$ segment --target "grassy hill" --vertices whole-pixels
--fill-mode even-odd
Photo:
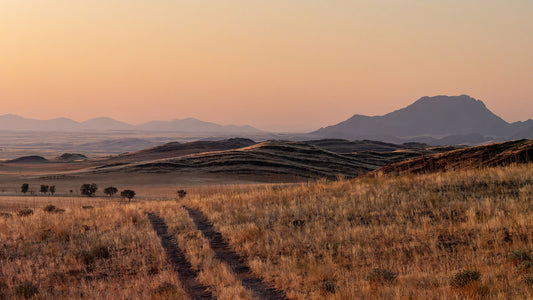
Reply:
[[[533,170],[530,164],[493,168],[474,169],[427,174],[386,175],[331,182],[324,180],[304,184],[209,188],[188,193],[185,198],[175,201],[175,194],[155,200],[134,199],[132,203],[119,203],[117,198],[102,199],[97,202],[88,198],[72,198],[36,197],[39,203],[57,203],[64,211],[47,211],[38,206],[32,215],[24,216],[16,210],[4,209],[0,218],[0,263],[2,270],[0,281],[0,295],[9,299],[28,291],[45,298],[124,298],[189,299],[179,278],[171,268],[146,213],[159,216],[165,224],[165,233],[184,254],[197,281],[219,299],[252,299],[253,292],[246,288],[246,282],[236,274],[242,271],[229,264],[206,232],[206,223],[200,224],[191,210],[203,214],[212,226],[207,228],[220,236],[233,255],[240,257],[253,275],[282,292],[290,299],[531,299],[533,295],[533,222],[531,215],[531,200],[533,196]],[[255,147],[284,147],[279,145],[264,145]]]
[[[299,180],[317,178],[326,178],[333,179],[339,176],[352,178],[376,169],[394,160],[420,155],[420,152],[404,152],[400,151],[392,154],[377,152],[361,154],[342,154],[333,152],[317,147],[305,142],[269,141],[242,148],[222,151],[203,152],[194,154],[134,163],[96,167],[96,171],[100,173],[118,172],[123,173],[199,173],[218,174],[228,176],[250,176],[254,178],[272,181]],[[174,150],[164,153],[175,153]],[[367,157],[374,157],[373,161]]]
[[[394,172],[401,172],[421,173],[436,172],[465,169],[492,167],[509,165],[515,163],[529,163],[533,161],[533,140],[518,140],[508,142],[498,143],[455,150],[433,155],[419,157],[390,164],[379,170],[379,172],[389,173]]]

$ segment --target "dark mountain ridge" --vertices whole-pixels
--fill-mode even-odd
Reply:
[[[349,119],[338,124],[319,129],[311,134],[321,137],[328,138],[362,139],[369,138],[387,141],[395,141],[399,139],[412,140],[417,137],[425,136],[438,139],[449,136],[464,136],[477,134],[494,138],[507,138],[533,125],[533,120],[522,122],[509,123],[490,111],[481,100],[477,100],[467,95],[459,96],[446,96],[424,97],[406,107],[382,116],[374,116],[354,115]],[[480,140],[479,135],[475,139]]]

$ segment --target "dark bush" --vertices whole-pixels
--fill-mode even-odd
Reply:
[[[517,266],[517,270],[520,274],[531,273],[533,270],[533,262],[529,261],[524,261]]]
[[[533,287],[533,274],[527,274],[529,275],[524,275],[522,278],[522,282],[523,282],[530,287]]]
[[[6,295],[5,294],[8,288],[6,284],[2,281],[0,281],[0,300],[6,299]]]
[[[26,209],[23,209],[18,212],[18,216],[24,217],[27,216],[33,215],[33,210],[28,208],[24,208]]]
[[[110,197],[114,195],[118,192],[118,189],[115,187],[108,187],[104,189],[104,193]]]
[[[329,293],[334,294],[337,290],[338,288],[335,282],[331,280],[325,280],[321,283],[320,290],[324,293]]]
[[[42,184],[40,187],[40,193],[44,194],[48,193],[49,189],[49,186],[47,185]]]
[[[178,289],[174,284],[167,282],[162,282],[158,287],[153,290],[152,291],[152,295],[156,297],[158,297],[174,299],[179,290]]]
[[[510,253],[509,257],[512,262],[516,265],[518,265],[523,262],[527,261],[531,261],[531,256],[528,251],[521,249],[517,249],[519,250],[514,250],[514,251]]]
[[[127,198],[131,203],[131,199],[135,197],[136,194],[135,191],[126,189],[121,192],[121,197],[123,198]]]
[[[474,282],[479,281],[481,277],[481,273],[479,271],[473,270],[462,270],[458,272],[451,278],[450,283],[451,286],[457,288],[461,288],[466,286]]]
[[[43,211],[48,212],[54,212],[56,211],[56,207],[54,205],[50,204],[48,205],[43,208]]]
[[[91,248],[90,253],[96,258],[102,259],[106,259],[110,258],[110,253],[108,247],[107,247],[103,245],[96,245]]]
[[[179,199],[181,199],[185,197],[187,193],[186,191],[181,189],[182,190],[178,190],[177,193]]]
[[[8,218],[12,217],[12,214],[8,213],[0,212],[0,217],[3,217],[7,219]]]
[[[89,265],[93,263],[96,259],[109,259],[110,257],[110,253],[108,247],[105,246],[100,244],[98,244],[94,246],[89,250],[85,250],[81,251],[78,255],[78,259],[84,263],[85,265]]]
[[[23,183],[21,187],[21,191],[24,195],[25,194],[27,193],[29,188],[29,184],[25,183],[24,184]]]
[[[372,283],[378,283],[383,285],[386,284],[393,284],[396,279],[396,275],[389,270],[385,269],[378,268],[374,268],[367,277],[367,280]]]
[[[19,285],[15,288],[15,292],[18,296],[22,296],[26,299],[28,299],[39,293],[38,288],[31,282],[29,281],[25,281]]]
[[[80,191],[82,195],[85,195],[89,197],[93,197],[98,189],[97,185],[94,183],[90,184],[84,184],[80,187]]]

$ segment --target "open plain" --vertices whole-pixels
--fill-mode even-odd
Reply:
[[[460,299],[528,299],[533,297],[533,220],[531,213],[533,194],[533,169],[529,162],[531,142],[521,141],[476,147],[420,148],[366,142],[356,144],[360,149],[347,153],[331,151],[356,145],[340,141],[286,142],[273,141],[261,143],[245,140],[225,140],[206,144],[169,144],[127,154],[71,161],[22,159],[1,163],[0,211],[0,298],[7,298],[190,299]],[[115,195],[107,197],[102,191],[109,186],[133,190],[137,193],[132,200]],[[93,197],[81,195],[80,186],[85,183],[97,183],[99,188]],[[40,185],[55,186],[54,194],[40,191]],[[453,156],[454,168],[442,163]],[[21,192],[22,183],[28,183],[28,192]]]

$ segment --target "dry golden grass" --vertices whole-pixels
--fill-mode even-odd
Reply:
[[[52,213],[37,209],[31,216],[21,217],[15,213],[10,217],[0,216],[0,297],[10,298],[23,296],[25,291],[31,294],[32,284],[40,297],[44,299],[66,298],[71,299],[83,298],[94,299],[144,299],[162,296],[156,293],[157,286],[165,282],[173,284],[178,288],[171,295],[178,297],[185,297],[177,277],[166,262],[165,257],[158,238],[142,211],[131,205],[111,204],[91,209],[67,208],[64,212]]]
[[[93,209],[56,205],[67,210],[62,213],[46,213],[40,207],[29,217],[0,217],[0,290],[10,299],[25,281],[32,282],[44,298],[80,298],[135,299],[155,297],[154,291],[165,282],[174,284],[173,297],[180,298],[186,297],[175,274],[166,261],[159,239],[146,218],[145,211],[153,211],[163,218],[193,267],[199,274],[199,281],[221,299],[251,299],[251,295],[231,271],[230,267],[216,258],[207,241],[196,228],[182,205],[201,209],[237,252],[246,259],[253,272],[287,293],[292,299],[462,299],[529,299],[533,298],[533,165],[521,165],[502,168],[421,175],[383,176],[333,182],[321,181],[307,184],[220,187],[192,191],[179,201],[138,201],[131,204],[111,203],[96,205]],[[109,248],[109,258],[105,258],[99,246]]]
[[[188,216],[187,212],[173,201],[169,202],[150,203],[146,204],[146,209],[157,213],[164,219],[169,228],[169,233],[173,234],[177,241],[180,248],[184,250],[187,259],[198,273],[199,281],[205,286],[211,287],[210,290],[219,299],[252,299],[250,293],[243,287],[241,283],[235,276],[227,265],[214,258],[215,254],[211,249],[208,242],[196,228],[193,222]]]
[[[528,299],[533,297],[531,258],[518,265],[509,256],[517,250],[533,251],[533,218],[531,214],[533,193],[533,169],[531,165],[515,167],[414,176],[366,178],[352,181],[320,182],[281,189],[263,189],[255,191],[227,193],[205,197],[187,197],[184,204],[202,209],[222,234],[241,255],[248,257],[253,271],[285,290],[290,298],[309,299],[397,298],[440,299],[472,297]],[[462,287],[454,287],[449,280],[462,269],[480,271],[481,278]],[[388,280],[387,271],[392,272],[393,277]]]

